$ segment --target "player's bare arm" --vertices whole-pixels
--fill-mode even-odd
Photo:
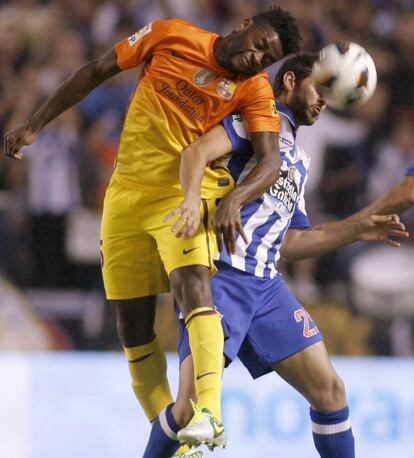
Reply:
[[[213,219],[213,226],[217,237],[219,250],[221,250],[224,244],[228,253],[234,253],[235,248],[236,232],[240,233],[247,244],[247,240],[241,224],[239,210],[241,205],[253,200],[261,195],[274,184],[278,177],[281,163],[278,144],[278,133],[270,132],[259,132],[251,134],[251,140],[258,163],[240,185],[226,195],[221,201]]]
[[[176,236],[187,239],[194,235],[198,228],[200,223],[201,184],[204,174],[205,169],[209,163],[231,152],[232,146],[225,130],[221,125],[217,125],[186,148],[182,153],[180,165],[180,181],[184,194],[184,198],[180,205],[173,210],[164,219],[165,223],[177,214],[179,217],[172,227],[173,232],[176,232]]]
[[[388,191],[368,206],[346,219],[354,221],[373,214],[378,214],[382,215],[392,213],[400,214],[409,208],[414,205],[414,176],[407,176],[403,178],[399,184]]]
[[[396,214],[389,215],[372,215],[351,223],[343,220],[337,222],[335,227],[323,229],[315,228],[307,230],[295,229],[289,229],[284,238],[281,247],[281,254],[284,260],[291,262],[311,257],[318,256],[351,243],[358,241],[367,241],[382,242],[394,247],[400,247],[401,243],[394,238],[403,240],[408,238],[409,234],[405,231],[405,227]]]
[[[4,139],[4,151],[6,155],[15,159],[22,159],[22,154],[20,151],[23,146],[33,143],[37,135],[43,127],[63,112],[73,106],[89,94],[95,88],[111,77],[115,75],[121,71],[117,64],[117,56],[115,50],[112,49],[97,59],[87,64],[61,85],[55,93],[47,99],[43,105],[28,119],[24,125],[6,133]]]
[[[400,214],[414,205],[414,176],[405,176],[398,185],[392,188],[366,207],[348,217],[345,221],[350,223],[357,221],[373,214],[382,215],[392,213]],[[317,228],[326,229],[331,229],[343,223],[337,221],[333,221],[320,224]]]

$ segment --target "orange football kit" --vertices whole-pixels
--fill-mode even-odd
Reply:
[[[108,299],[126,299],[158,294],[169,290],[168,274],[176,268],[191,265],[203,265],[212,267],[212,260],[217,250],[211,226],[211,216],[215,209],[216,199],[222,197],[233,188],[234,183],[227,169],[218,161],[206,168],[201,190],[202,204],[200,229],[190,240],[177,239],[171,229],[173,222],[164,223],[163,218],[183,200],[183,194],[179,180],[180,156],[186,147],[232,112],[240,112],[243,116],[249,132],[279,132],[279,118],[275,108],[273,92],[265,71],[247,79],[231,75],[218,65],[214,58],[213,47],[218,35],[198,28],[183,20],[160,20],[151,23],[116,45],[119,66],[123,71],[144,64],[136,89],[131,98],[122,133],[114,172],[105,197],[101,234],[101,245],[105,288]]]

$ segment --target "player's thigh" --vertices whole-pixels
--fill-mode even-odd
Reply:
[[[146,228],[156,241],[159,253],[168,276],[174,270],[183,267],[199,265],[204,266],[213,271],[215,270],[213,260],[217,250],[216,240],[212,228],[212,215],[216,209],[215,200],[202,200],[200,211],[201,220],[197,232],[189,239],[185,241],[182,237],[178,238],[171,230],[176,220],[173,219],[163,224],[163,219],[168,213],[179,205],[182,200],[182,196],[172,196],[159,199],[154,199],[152,207],[152,215],[146,222]]]
[[[273,279],[262,278],[260,302],[251,323],[246,337],[241,348],[239,356],[254,378],[272,372],[272,364],[282,360],[322,340],[321,334],[309,314],[288,289],[280,275]]]
[[[147,344],[153,340],[155,336],[154,328],[156,304],[156,296],[148,296],[138,298],[118,300],[109,300],[114,309],[116,317],[117,329],[121,342],[124,347],[130,347]]]
[[[272,364],[272,368],[286,381],[299,392],[314,406],[322,410],[335,410],[343,407],[346,403],[344,386],[342,382],[331,363],[327,351],[323,342],[318,342],[281,361]]]
[[[145,198],[139,191],[127,189],[113,181],[108,188],[105,198],[101,229],[101,248],[102,270],[106,294],[108,299],[113,300],[129,299],[155,295],[169,290],[169,281],[159,255],[155,240],[143,227],[142,221],[147,217],[140,209],[144,206]]]
[[[193,310],[199,307],[209,307],[213,310],[213,306],[210,282],[210,271],[207,266],[197,265],[191,265],[175,268],[170,274],[170,278],[171,290],[183,315],[185,316]]]

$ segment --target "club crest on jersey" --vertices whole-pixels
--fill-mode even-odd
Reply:
[[[268,190],[269,194],[277,199],[276,210],[280,215],[286,217],[292,214],[296,202],[298,197],[298,186],[294,179],[296,168],[292,165],[291,167],[282,169],[277,182]]]
[[[217,90],[218,94],[227,99],[231,98],[233,96],[235,91],[237,87],[236,83],[231,80],[227,78],[223,78],[218,84],[217,86]]]
[[[206,68],[200,68],[193,76],[193,80],[194,84],[201,87],[206,86],[213,80],[215,79],[216,75],[210,69]]]
[[[130,47],[134,46],[142,37],[150,32],[151,32],[152,28],[152,22],[151,22],[129,37],[128,40]]]

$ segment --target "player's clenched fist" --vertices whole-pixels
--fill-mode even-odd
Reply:
[[[11,157],[15,159],[22,159],[23,156],[20,150],[24,146],[33,143],[36,137],[36,134],[33,129],[25,125],[13,130],[6,133],[4,137],[4,151],[5,155]]]

